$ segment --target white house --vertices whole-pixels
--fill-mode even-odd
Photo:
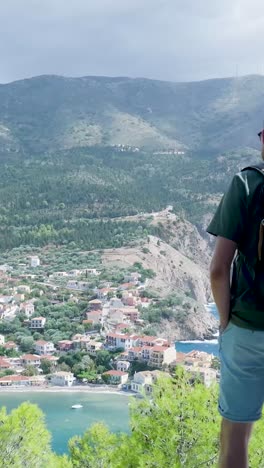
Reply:
[[[108,376],[110,385],[111,384],[120,386],[124,384],[128,381],[128,377],[129,377],[128,373],[116,370],[111,370],[104,372],[102,375]]]
[[[152,393],[153,389],[153,386],[156,382],[159,377],[169,378],[170,380],[171,376],[168,373],[162,372],[158,370],[153,370],[155,371],[144,371],[135,373],[133,379],[131,383],[131,390],[137,393],[144,393],[148,395]]]
[[[112,333],[108,333],[106,336],[106,345],[111,349],[121,348],[122,349],[127,350],[137,345],[139,337],[137,335],[123,334]]]
[[[89,289],[89,284],[88,282],[80,281],[70,280],[69,282],[68,280],[67,287],[69,289],[71,289],[79,291],[85,291]]]
[[[30,287],[26,285],[19,285],[17,289],[20,292],[28,293],[28,295],[31,291]]]
[[[30,259],[30,265],[32,268],[36,268],[36,267],[40,266],[40,260],[38,256],[31,256]]]
[[[216,370],[205,367],[184,366],[188,373],[190,373],[193,377],[198,379],[207,387],[208,387],[213,384],[212,383],[216,382],[218,373]]]
[[[123,372],[127,372],[130,366],[130,362],[126,361],[119,360],[121,361],[117,361],[117,370]]]
[[[27,317],[30,318],[33,314],[35,310],[33,302],[28,301],[26,302],[22,302],[24,303],[20,304],[20,311],[24,312]]]
[[[85,273],[93,275],[98,276],[100,275],[100,271],[99,273],[96,269],[92,268],[93,269],[85,269],[84,271]]]
[[[74,269],[68,272],[68,276],[74,276],[72,277],[78,276],[82,274],[82,271],[80,270]]]
[[[96,353],[104,348],[104,347],[103,343],[97,341],[91,340],[90,342],[86,342],[86,349],[88,353],[92,355],[96,355]]]
[[[148,361],[148,365],[149,365],[158,369],[162,368],[164,365],[168,365],[176,361],[176,351],[175,347],[157,346],[155,346],[151,348],[150,360]]]
[[[141,371],[143,372],[138,372],[134,374],[133,380],[131,383],[131,390],[137,393],[141,393],[145,392],[148,393],[149,387],[153,384],[153,380],[152,373],[149,371]],[[145,387],[148,386],[147,388]]]
[[[36,317],[32,319],[31,318],[30,327],[32,329],[43,329],[45,327],[46,319],[47,318],[41,317]]]
[[[61,278],[61,277],[63,278],[68,276],[68,273],[64,271],[59,271],[55,272],[48,277],[51,278]]]
[[[60,371],[53,374],[52,373],[51,379],[50,381],[52,385],[57,386],[68,386],[68,387],[72,386],[75,380],[73,373],[69,372]]]
[[[54,353],[55,351],[54,345],[52,342],[48,342],[44,340],[37,340],[35,344],[35,350],[37,354],[42,355],[50,355]]]
[[[4,344],[5,342],[5,336],[4,335],[0,335],[0,346]]]

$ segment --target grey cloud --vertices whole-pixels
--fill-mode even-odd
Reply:
[[[262,0],[76,0],[11,0],[0,3],[0,49],[1,59],[0,82],[4,82],[40,74],[63,74],[69,76],[76,76],[92,74],[138,76],[181,81],[233,75],[238,64],[239,74],[256,73],[262,71],[262,44],[264,25],[264,13]]]

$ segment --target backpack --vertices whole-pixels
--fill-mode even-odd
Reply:
[[[254,298],[254,301],[259,308],[264,311],[264,162],[257,165],[245,167],[241,172],[248,170],[258,171],[263,177],[263,183],[259,191],[253,195],[252,206],[250,209],[250,219],[247,224],[246,229],[246,235],[254,238],[254,250],[248,247],[246,241],[239,248],[234,262],[234,269],[231,290],[237,294],[249,295],[249,298]]]

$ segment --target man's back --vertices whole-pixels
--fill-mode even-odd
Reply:
[[[206,231],[211,234],[229,239],[236,243],[238,248],[238,253],[235,260],[233,269],[231,295],[231,320],[238,325],[242,327],[259,330],[264,330],[264,304],[259,304],[255,295],[252,286],[255,274],[255,268],[257,256],[259,233],[259,212],[263,211],[263,216],[264,219],[264,198],[262,194],[264,185],[264,176],[253,169],[248,169],[235,175],[227,192],[223,198],[214,217]],[[260,204],[263,199],[263,209]]]

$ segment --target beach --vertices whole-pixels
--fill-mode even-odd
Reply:
[[[55,386],[50,387],[44,386],[10,386],[0,387],[0,393],[8,393],[12,392],[17,393],[52,393],[83,393],[106,394],[112,394],[130,396],[135,396],[135,393],[133,392],[122,390],[115,387],[107,386],[89,386],[87,385],[79,386],[74,386],[69,387]]]

